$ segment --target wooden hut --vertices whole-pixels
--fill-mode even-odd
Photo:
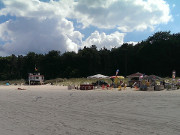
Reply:
[[[135,83],[137,83],[135,84],[139,86],[140,84],[140,78],[143,77],[144,74],[138,72],[127,76],[128,80],[128,86],[130,86],[130,87]]]

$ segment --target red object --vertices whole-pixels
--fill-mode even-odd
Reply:
[[[109,78],[116,78],[118,76],[112,76]]]
[[[90,90],[94,89],[94,86],[91,84],[83,84],[81,85],[80,86],[80,90]]]
[[[104,83],[102,86],[102,89],[106,88],[105,87]]]

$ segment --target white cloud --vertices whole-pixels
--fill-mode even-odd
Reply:
[[[59,50],[63,52],[67,51],[77,51],[78,49],[78,43],[82,42],[82,36],[80,32],[74,31],[72,24],[73,23],[66,20],[62,20],[60,21],[55,18],[40,20],[39,20],[32,18],[31,19],[27,18],[19,18],[15,21],[10,21],[3,25],[1,26],[0,24],[1,33],[5,33],[2,37],[7,43],[3,46],[4,49],[7,53],[12,54],[10,53],[19,54],[23,54],[32,51],[36,52],[41,53],[47,52],[51,50]],[[2,27],[5,25],[7,27]]]
[[[47,18],[53,17],[56,15],[63,17],[64,17],[68,16],[69,12],[73,9],[72,8],[71,4],[73,4],[73,0],[67,0],[55,1],[51,0],[49,3],[45,2],[42,2],[38,0],[3,0],[3,2],[6,8],[3,8],[0,13],[0,15],[5,15],[9,14],[20,17],[38,17]]]
[[[72,19],[76,19],[78,23],[77,26],[82,26],[85,28],[92,26],[94,26],[100,29],[103,28],[120,30],[124,32],[135,31],[142,31],[149,28],[153,29],[155,25],[162,23],[167,23],[171,18],[169,6],[164,0],[160,0],[156,1],[152,0],[84,0],[62,0],[56,1],[50,0],[50,2],[44,2],[37,0],[4,0],[2,1],[5,6],[5,8],[0,9],[0,15],[9,15],[17,17],[15,20],[10,20],[6,22],[0,24],[0,44],[2,44],[0,48],[0,55],[9,54],[25,54],[30,51],[41,53],[47,52],[53,49],[56,50],[60,50],[61,52],[68,51],[77,51],[79,47],[84,45],[89,46],[94,44],[101,48],[105,46],[106,48],[117,47],[123,44],[123,40],[125,35],[119,32],[115,32],[108,35],[104,33],[100,33],[96,31],[89,36],[85,41],[81,41],[84,35],[79,31],[75,31],[73,24],[73,21],[67,21]]]
[[[94,32],[90,35],[92,36],[90,36],[83,42],[83,46],[91,47],[89,46],[94,45],[96,45],[98,49],[105,47],[105,48],[110,49],[114,47],[120,47],[123,43],[124,36],[125,34],[117,32],[117,31],[111,34],[107,35],[104,33],[100,33],[97,31]]]
[[[153,28],[155,25],[163,23],[167,23],[171,18],[169,5],[163,0],[153,1],[155,0],[146,0],[148,1],[140,0],[98,0],[94,1],[88,0],[78,0],[74,8],[75,11],[73,15],[73,16],[77,17],[79,22],[83,23],[85,28],[86,26],[92,25],[96,26],[100,28],[114,28],[118,27],[121,31],[126,32],[137,30],[144,30],[148,28]]]
[[[63,5],[60,4],[64,1],[58,2],[51,1],[50,3],[41,2],[37,0],[26,0],[28,1],[20,0],[5,0],[4,3],[6,7],[0,13],[3,15],[11,14],[16,16],[16,20],[10,20],[1,24],[0,25],[0,38],[4,43],[0,49],[2,51],[6,54],[25,54],[31,51],[39,53],[43,53],[47,52],[51,50],[60,50],[61,52],[70,51],[78,51],[78,45],[82,43],[82,39],[83,35],[79,31],[75,31],[72,22],[67,20],[64,16],[68,13],[64,11],[68,8],[62,8],[67,6],[65,1]],[[5,54],[0,53],[1,56]]]

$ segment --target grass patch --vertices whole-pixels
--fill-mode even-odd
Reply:
[[[26,81],[23,79],[19,79],[21,80],[12,80],[0,81],[0,85],[6,85],[6,83],[9,83],[11,85],[18,85],[25,84]]]
[[[109,84],[110,84],[113,82],[109,79],[95,79],[81,78],[72,78],[68,79],[64,78],[65,79],[59,78],[51,80],[47,80],[46,79],[45,84],[51,83],[50,84],[56,85],[60,85],[64,86],[73,85],[79,86],[81,84],[90,84],[94,83],[99,80],[102,80],[108,83]],[[125,82],[127,82],[127,79],[125,79]]]

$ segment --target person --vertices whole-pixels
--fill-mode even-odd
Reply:
[[[124,84],[123,83],[122,79],[121,81],[120,79],[120,85]]]
[[[108,83],[106,87],[108,90],[109,86]]]
[[[118,88],[119,91],[121,91],[121,85],[119,85]]]
[[[8,81],[6,84],[6,86],[9,86],[10,85]]]
[[[162,82],[165,89],[165,81],[163,79],[163,82]]]
[[[124,83],[124,91],[126,89],[127,85],[128,84]]]
[[[102,87],[103,91],[105,87],[103,83]]]
[[[135,81],[133,85],[131,85],[131,89],[132,88],[136,86],[136,82]]]

